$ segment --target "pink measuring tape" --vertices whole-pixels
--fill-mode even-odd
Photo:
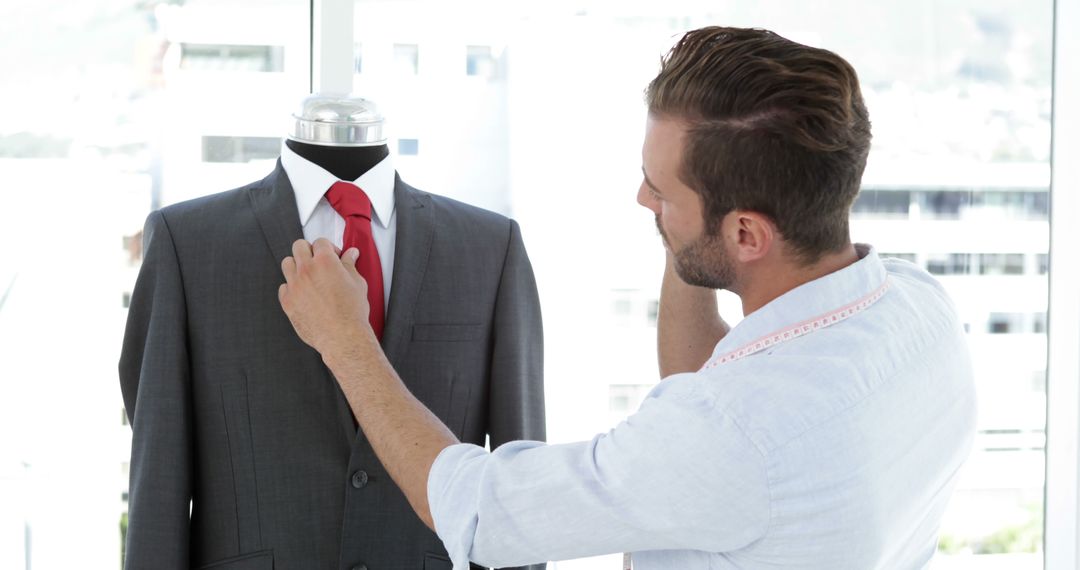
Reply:
[[[887,279],[878,289],[866,296],[850,304],[835,310],[764,336],[748,343],[736,349],[720,355],[710,360],[703,366],[702,370],[710,369],[720,364],[734,361],[782,343],[843,321],[863,311],[882,298],[890,286]]]

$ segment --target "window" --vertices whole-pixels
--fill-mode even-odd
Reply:
[[[1047,312],[1038,312],[1033,314],[1032,321],[1032,332],[1038,334],[1045,334],[1047,331]],[[1041,373],[1044,378],[1045,376],[1045,370]]]
[[[1044,191],[986,191],[973,194],[973,205],[980,207],[994,214],[1000,218],[1022,220],[1038,220],[1045,219],[1048,215],[1048,193]]]
[[[69,153],[72,142],[71,138],[63,135],[45,135],[23,131],[0,134],[0,158],[63,158]]]
[[[137,267],[141,263],[142,255],[143,235],[141,230],[131,235],[126,235],[122,237],[122,248],[125,253],[129,267]]]
[[[922,191],[917,193],[916,200],[920,205],[920,210],[925,217],[932,219],[955,220],[963,219],[1044,220],[1048,217],[1048,194],[1046,190],[1030,189],[1020,190],[966,189],[957,189]]]
[[[216,136],[202,136],[202,162],[221,163],[234,163],[249,162],[253,160],[267,160],[277,158],[280,154],[282,139],[275,137],[238,137]]]
[[[398,144],[398,154],[402,156],[415,156],[419,154],[419,143],[418,139],[399,139]]]
[[[0,310],[3,309],[12,290],[13,290],[17,280],[17,274],[9,276],[11,278],[0,281],[0,294]]]
[[[280,72],[284,70],[284,46],[248,45],[221,45],[182,43],[180,68],[184,70],[240,72]]]
[[[613,414],[628,415],[638,408],[643,400],[653,387],[652,385],[624,385],[616,384],[609,386],[609,411]]]
[[[1040,275],[1046,275],[1049,271],[1049,255],[1045,253],[1036,254],[1036,259],[1037,273]]]
[[[862,190],[857,198],[852,210],[852,216],[883,218],[908,218],[909,208],[911,200],[911,192],[906,190]]]
[[[882,258],[892,258],[899,259],[913,263],[917,262],[917,256],[913,253],[890,253],[882,252],[878,254]]]
[[[972,265],[972,254],[966,253],[950,253],[948,254],[931,254],[928,256],[927,269],[931,274],[938,275],[961,275],[970,273]]]
[[[990,314],[988,321],[988,332],[992,334],[1002,334],[1023,332],[1024,315],[1019,313],[995,313]]]
[[[394,44],[394,68],[397,73],[404,76],[417,75],[419,70],[419,50],[417,44]]]
[[[363,69],[362,61],[363,63],[362,54],[362,44],[356,43],[354,46],[353,71],[356,75],[362,73],[362,67]]]
[[[1024,254],[979,254],[979,275],[1020,275],[1024,273]]]
[[[466,46],[466,75],[488,78],[492,78],[496,75],[495,60],[492,55],[491,46]]]

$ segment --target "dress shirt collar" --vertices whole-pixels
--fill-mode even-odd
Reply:
[[[808,323],[823,317],[830,318],[867,301],[872,302],[881,295],[886,284],[887,271],[874,249],[867,244],[855,244],[860,260],[844,268],[804,284],[789,291],[748,315],[725,336],[715,347],[709,363],[789,328],[797,324]]]
[[[293,151],[283,142],[281,153],[281,162],[293,188],[300,217],[301,226],[305,226],[325,193],[339,179],[318,165],[302,157]],[[384,228],[388,228],[395,205],[394,196],[395,174],[392,158],[389,155],[354,181],[349,181],[361,188],[369,198],[378,223]]]

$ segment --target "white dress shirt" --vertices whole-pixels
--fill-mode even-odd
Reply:
[[[428,498],[437,531],[458,570],[466,570],[468,558],[486,566],[498,567],[632,551],[634,570],[777,569],[925,569],[935,552],[938,527],[959,468],[970,452],[975,428],[974,382],[964,335],[954,307],[939,284],[921,268],[900,260],[881,260],[873,250],[860,245],[860,261],[794,289],[747,316],[718,343],[711,359],[699,372],[673,375],[656,385],[634,416],[588,442],[554,445],[512,441],[491,453],[470,444],[450,446],[439,455],[429,474]]]
[[[341,180],[324,169],[300,156],[282,143],[281,162],[294,191],[304,237],[309,243],[324,237],[341,249],[345,227],[345,220],[330,204],[325,195],[332,185]],[[391,158],[388,156],[357,179],[348,181],[360,187],[368,196],[372,204],[372,234],[380,259],[383,276],[384,309],[388,309],[388,304],[391,288],[396,239],[396,216],[394,192],[395,172]]]

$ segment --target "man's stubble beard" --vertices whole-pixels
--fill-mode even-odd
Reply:
[[[689,285],[714,289],[730,289],[735,283],[735,271],[730,258],[726,253],[721,237],[710,233],[706,230],[701,237],[677,251],[674,250],[657,216],[656,223],[659,232],[667,247],[673,251],[675,269],[680,278]]]

